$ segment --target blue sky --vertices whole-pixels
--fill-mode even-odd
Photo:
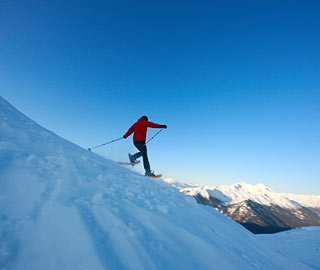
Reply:
[[[85,148],[91,147],[122,136],[130,126],[142,115],[148,115],[150,120],[162,124],[167,124],[168,128],[151,142],[148,149],[152,169],[169,177],[182,181],[212,185],[227,185],[242,181],[254,184],[262,182],[277,191],[286,192],[320,194],[320,128],[319,124],[320,110],[320,22],[319,1],[237,1],[20,1],[0,1],[0,94],[20,110],[37,122],[61,136]],[[116,160],[126,160],[128,152],[135,152],[131,137],[97,150],[100,155]],[[147,135],[151,136],[158,130],[149,130]],[[136,169],[142,172],[142,165]]]

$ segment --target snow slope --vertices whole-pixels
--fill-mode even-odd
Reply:
[[[258,235],[259,239],[263,240],[267,244],[271,244],[274,248],[279,250],[279,252],[285,253],[294,256],[307,265],[315,269],[320,270],[320,227],[305,227],[301,228],[292,230],[271,235]]]
[[[245,269],[312,269],[292,256],[279,252],[256,237],[239,225],[212,208],[197,204],[192,197],[185,196],[165,182],[146,178],[67,141],[40,126],[22,114],[0,97],[0,270],[55,270],[86,269],[90,270],[159,269],[173,270],[186,269]]]
[[[311,195],[295,194],[283,193],[281,195],[287,198],[300,204],[305,207],[318,208],[320,208],[320,195]]]

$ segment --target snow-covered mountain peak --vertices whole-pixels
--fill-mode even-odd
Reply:
[[[249,191],[255,193],[272,192],[272,190],[268,187],[261,183],[260,183],[256,185],[249,184],[243,181],[232,185],[231,184],[231,188],[232,188],[236,190],[240,190]]]
[[[243,182],[236,183],[232,186],[236,189],[243,189],[249,187],[250,187],[252,186],[246,183],[247,182],[241,181]]]
[[[265,191],[269,192],[273,192],[273,190],[265,185],[261,183],[260,183],[256,185],[256,188],[262,191],[262,190]]]
[[[250,200],[258,203],[264,205],[278,205],[282,207],[291,208],[295,208],[301,205],[308,206],[320,207],[320,196],[314,195],[302,195],[284,194],[278,193],[261,183],[256,185],[249,184],[245,182],[241,182],[228,186],[203,186],[199,185],[184,187],[180,187],[179,190],[188,195],[194,196],[198,193],[205,198],[214,197],[220,200],[226,204],[231,204],[238,203],[242,201]],[[174,185],[177,187],[180,185],[176,184]]]
[[[180,187],[179,190],[186,195],[193,196],[199,203],[211,206],[238,222],[254,233],[272,233],[303,226],[318,226],[320,223],[320,195],[304,195],[284,194],[278,193],[263,184],[252,185],[245,182],[241,182],[228,186],[196,186]],[[179,184],[175,184],[174,187],[179,187]]]

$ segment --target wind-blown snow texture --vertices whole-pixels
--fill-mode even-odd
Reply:
[[[226,270],[231,269],[312,269],[290,255],[282,254],[272,247],[267,245],[242,227],[212,208],[200,205],[192,198],[184,195],[163,181],[148,179],[69,142],[36,124],[18,111],[0,97],[0,269],[38,270],[103,269],[149,269],[222,269]]]
[[[289,254],[297,258],[313,269],[320,270],[320,227],[304,227],[292,230],[271,235],[259,235],[258,238],[266,242],[266,244],[270,244],[281,252]]]

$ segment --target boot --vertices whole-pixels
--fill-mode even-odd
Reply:
[[[129,152],[128,157],[129,155],[129,159],[131,163],[135,163],[136,161],[136,160],[133,155],[132,156]]]
[[[149,172],[145,172],[145,176],[155,176],[154,172],[150,171]]]

